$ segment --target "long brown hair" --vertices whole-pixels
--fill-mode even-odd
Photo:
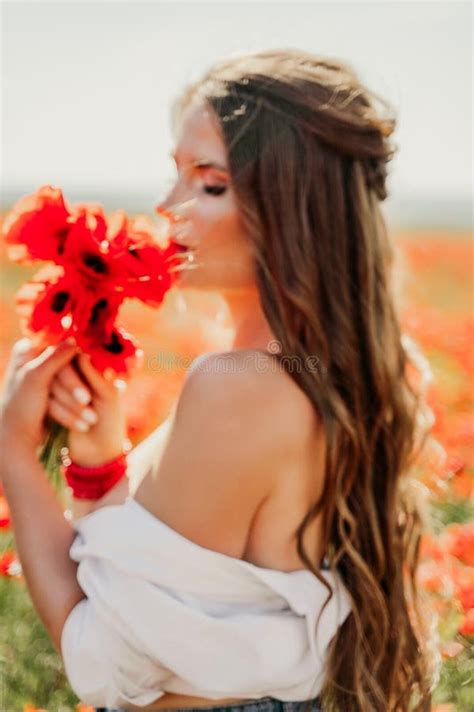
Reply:
[[[202,78],[187,86],[174,103],[174,119],[191,100],[204,101],[211,107],[227,147],[231,177],[241,216],[254,248],[258,287],[264,312],[281,346],[280,362],[297,357],[300,363],[317,363],[316,368],[292,369],[291,375],[313,403],[325,429],[327,452],[324,488],[298,529],[298,552],[307,567],[332,591],[318,570],[321,563],[302,546],[303,531],[322,510],[324,547],[331,571],[338,571],[352,599],[352,611],[330,643],[322,700],[326,712],[398,712],[429,710],[434,678],[429,662],[428,635],[416,582],[420,537],[425,524],[423,505],[417,501],[408,471],[428,431],[422,434],[423,399],[407,375],[413,344],[401,331],[391,286],[391,270],[394,253],[379,203],[387,197],[387,164],[396,150],[389,140],[397,125],[393,113],[383,115],[380,109],[390,105],[362,84],[350,64],[295,49],[276,49],[232,56],[213,65]]]

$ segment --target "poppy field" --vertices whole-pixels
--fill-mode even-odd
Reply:
[[[473,248],[467,232],[418,231],[397,231],[393,237],[397,247],[397,297],[403,329],[422,350],[429,379],[427,400],[434,417],[430,441],[417,471],[418,482],[429,500],[430,528],[422,539],[419,585],[428,593],[433,612],[433,625],[438,641],[439,679],[434,693],[433,712],[468,712],[474,709],[474,407],[474,318],[472,308]],[[145,354],[142,368],[131,381],[126,392],[129,438],[136,445],[162,422],[172,408],[192,359],[204,351],[231,349],[232,330],[226,305],[217,294],[188,290],[184,294],[172,288],[158,309],[137,301],[126,302],[120,311],[121,324],[136,338]],[[8,506],[0,490],[0,712],[94,712],[93,708],[81,703],[69,687],[60,660],[31,604],[16,554]],[[0,373],[2,377],[12,344],[21,336],[15,305],[15,292],[36,270],[7,261],[4,245],[0,245],[1,292],[0,297]],[[57,492],[67,510],[69,492],[61,485]]]

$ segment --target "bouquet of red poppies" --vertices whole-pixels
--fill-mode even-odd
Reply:
[[[135,339],[117,323],[119,308],[125,299],[136,298],[149,305],[159,306],[169,288],[173,285],[181,254],[175,244],[166,239],[168,228],[174,217],[165,210],[157,212],[167,219],[160,225],[142,215],[131,220],[122,209],[107,216],[100,205],[85,204],[67,205],[60,189],[47,185],[30,195],[21,198],[6,216],[2,230],[9,258],[21,264],[31,264],[37,261],[46,262],[32,278],[21,286],[16,296],[16,305],[19,312],[22,332],[41,348],[72,337],[82,351],[88,354],[94,367],[106,376],[129,374],[138,364],[143,354]],[[58,431],[65,429],[55,424],[54,441],[58,440]],[[44,453],[51,445],[51,436],[41,459],[45,461]]]

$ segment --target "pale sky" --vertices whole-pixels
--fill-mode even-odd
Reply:
[[[169,122],[171,99],[192,79],[196,78],[215,60],[234,52],[272,47],[297,47],[347,60],[355,67],[364,82],[389,100],[396,108],[399,123],[395,138],[400,150],[391,165],[389,180],[389,204],[415,205],[415,210],[437,210],[440,215],[464,213],[472,198],[472,6],[470,2],[355,2],[225,2],[113,2],[18,2],[2,2],[2,189],[5,202],[47,183],[60,186],[71,200],[94,200],[110,194],[115,203],[125,198],[140,209],[150,209],[164,181],[171,175],[171,160],[168,155],[173,146]]]

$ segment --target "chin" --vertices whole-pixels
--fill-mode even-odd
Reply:
[[[243,275],[233,275],[229,272],[226,273],[221,270],[214,273],[204,270],[196,269],[187,271],[183,270],[179,275],[176,281],[176,287],[182,289],[192,289],[206,291],[234,290],[245,289],[254,286],[254,281],[250,279],[246,279]]]

